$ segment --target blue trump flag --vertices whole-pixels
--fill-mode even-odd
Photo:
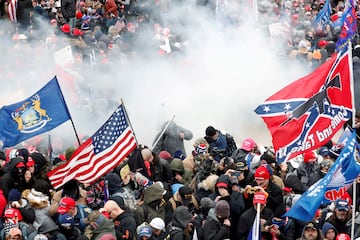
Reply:
[[[318,14],[316,16],[314,20],[314,26],[316,29],[320,29],[324,30],[327,24],[328,25],[333,23],[330,21],[331,9],[330,1],[328,0],[327,0],[325,4]]]
[[[340,22],[340,26],[342,26],[342,28],[337,42],[336,43],[336,48],[337,52],[343,51],[347,51],[348,42],[352,40],[355,36],[357,29],[357,19],[356,17],[355,8],[351,0],[350,3],[347,9],[341,18]]]
[[[8,147],[13,146],[25,140],[50,130],[58,126],[71,118],[58,82],[57,78],[55,77],[37,92],[28,98],[20,102],[11,105],[3,106],[0,110],[0,147]]]
[[[326,175],[320,180],[311,186],[290,209],[285,215],[286,216],[305,221],[312,221],[316,211],[322,203],[328,203],[342,197],[342,195],[353,182],[360,173],[360,164],[355,160],[356,138],[356,132],[354,131],[341,152],[339,156]]]

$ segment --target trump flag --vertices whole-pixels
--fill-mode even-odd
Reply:
[[[115,167],[119,165],[137,146],[134,134],[129,125],[125,110],[123,105],[120,105],[111,116],[96,133],[81,145],[72,155],[71,159],[63,165],[56,168],[48,173],[49,179],[54,188],[58,188],[70,180],[74,179],[84,183],[94,183],[97,179],[111,171]]]
[[[20,102],[11,105],[3,106],[0,110],[0,147],[8,147],[13,146],[25,140],[50,130],[58,126],[71,118],[58,82],[56,77],[55,77],[37,92],[28,98]]]
[[[339,156],[326,175],[321,179],[310,187],[290,209],[285,215],[286,216],[295,218],[304,221],[310,221],[314,216],[316,211],[322,203],[328,203],[334,201],[342,197],[349,186],[350,186],[360,173],[360,165],[356,160],[355,156],[356,142],[356,131],[354,131],[341,152]]]
[[[315,149],[326,144],[352,115],[354,111],[353,87],[352,74],[350,70],[351,62],[351,54],[347,51],[338,54],[330,59],[310,74],[295,81],[270,97],[262,104],[255,109],[256,113],[261,116],[271,132],[273,145],[276,151],[276,159],[280,163],[307,151]]]

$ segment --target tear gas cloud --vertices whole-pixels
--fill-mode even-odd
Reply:
[[[306,68],[290,65],[287,60],[287,56],[280,57],[282,43],[270,37],[266,26],[256,26],[252,17],[242,17],[240,26],[220,31],[212,14],[205,7],[197,7],[190,3],[185,6],[173,9],[168,15],[171,19],[169,27],[172,33],[180,32],[185,48],[177,57],[158,56],[154,53],[157,49],[146,50],[140,48],[141,55],[125,58],[117,56],[112,58],[111,63],[103,69],[92,69],[88,66],[74,66],[65,70],[67,74],[71,75],[76,87],[60,77],[59,69],[55,67],[53,55],[44,49],[43,43],[33,44],[31,51],[25,44],[18,44],[14,47],[14,42],[2,37],[1,48],[15,48],[11,51],[7,50],[1,60],[2,71],[1,75],[2,91],[1,105],[9,104],[20,101],[36,92],[55,75],[57,75],[77,131],[81,135],[92,135],[107,119],[118,104],[123,100],[125,104],[131,123],[139,143],[151,146],[155,136],[163,123],[175,115],[174,121],[179,125],[192,131],[195,139],[185,143],[188,153],[192,150],[191,146],[196,138],[204,136],[206,127],[211,124],[216,128],[225,130],[233,135],[239,145],[245,137],[252,137],[259,143],[267,145],[271,144],[271,136],[261,118],[255,114],[254,110],[260,103],[283,87],[306,73]],[[61,136],[64,148],[76,143],[75,134],[69,121],[50,132],[53,137]],[[233,12],[239,16],[248,16],[240,11],[241,7],[237,6]],[[153,35],[151,24],[149,33]],[[2,35],[6,34],[3,27]],[[23,62],[19,67],[18,61]],[[148,39],[153,37],[149,34]]]

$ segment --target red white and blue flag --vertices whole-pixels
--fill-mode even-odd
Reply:
[[[94,183],[97,179],[111,171],[115,167],[119,165],[137,146],[136,140],[132,130],[129,125],[125,110],[123,105],[120,105],[111,116],[96,133],[81,145],[73,154],[70,160],[65,164],[58,167],[48,173],[49,179],[54,188],[58,188],[70,180],[75,179],[82,183]]]
[[[355,8],[353,1],[349,1],[349,5],[341,18],[340,22],[340,26],[342,26],[340,34],[336,43],[336,50],[339,52],[346,49],[348,45],[349,41],[350,41],[354,38],[357,31],[357,19],[356,15]]]
[[[354,111],[353,86],[351,66],[351,54],[347,51],[338,54],[330,59],[310,74],[295,81],[270,97],[262,104],[255,109],[256,113],[261,116],[271,132],[273,145],[276,151],[276,156],[278,163],[288,160],[307,151],[313,150],[326,144],[335,134],[342,127],[345,122],[352,118]]]
[[[317,210],[322,203],[327,203],[335,201],[343,197],[346,191],[353,182],[360,174],[360,165],[356,160],[355,154],[357,154],[355,150],[357,146],[356,139],[356,131],[349,137],[345,146],[342,150],[339,156],[326,175],[321,179],[310,187],[290,209],[285,215],[286,216],[298,219],[306,222],[312,220]]]

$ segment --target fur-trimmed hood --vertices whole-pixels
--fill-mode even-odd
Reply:
[[[38,191],[36,191],[33,187],[31,190],[29,189],[24,190],[22,193],[22,197],[26,199],[27,199],[28,202],[30,206],[36,209],[41,209],[50,206],[50,204],[49,197],[46,195]]]

